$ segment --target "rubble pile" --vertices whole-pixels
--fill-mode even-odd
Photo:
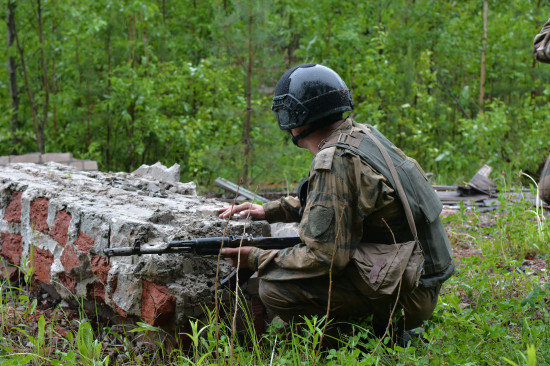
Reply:
[[[81,301],[87,306],[124,317],[133,316],[141,318],[153,325],[182,325],[189,317],[198,316],[213,300],[217,263],[214,258],[194,257],[187,255],[150,255],[106,258],[102,249],[133,246],[136,240],[152,244],[159,244],[175,239],[188,239],[199,237],[222,236],[227,223],[216,216],[217,209],[227,204],[222,202],[197,196],[195,183],[179,183],[179,167],[167,169],[159,164],[143,167],[134,173],[109,173],[82,171],[55,163],[43,165],[29,164],[13,164],[0,168],[0,253],[4,262],[10,262],[2,269],[12,276],[15,265],[23,272],[32,271],[36,279],[51,292],[67,301]],[[270,226],[264,221],[230,220],[226,235],[241,235],[245,232],[256,236],[270,236]],[[222,262],[220,278],[229,272],[228,266]]]

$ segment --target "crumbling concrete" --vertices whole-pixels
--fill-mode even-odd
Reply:
[[[132,246],[137,238],[154,245],[175,239],[190,239],[196,237],[222,236],[227,223],[216,216],[217,209],[228,204],[197,196],[194,183],[166,182],[125,173],[84,172],[54,162],[46,165],[16,164],[0,168],[0,254],[8,261],[26,271],[32,270],[36,279],[54,289],[57,295],[70,302],[77,299],[98,308],[109,309],[121,316],[137,316],[154,325],[182,325],[188,317],[199,316],[213,301],[217,263],[215,258],[195,257],[184,255],[151,255],[105,258],[103,248]],[[240,235],[244,232],[258,236],[270,236],[270,228],[266,222],[235,219],[229,222],[226,235]],[[220,278],[229,273],[228,265],[222,262]]]
[[[158,162],[151,166],[144,165],[140,166],[137,170],[132,173],[134,175],[139,176],[150,179],[157,180],[165,182],[180,182],[180,168],[179,164],[174,164],[172,167],[168,168],[159,162]]]

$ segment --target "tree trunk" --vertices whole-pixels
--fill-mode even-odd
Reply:
[[[12,142],[11,153],[15,154],[18,141],[16,134],[19,127],[18,118],[19,96],[17,86],[17,70],[15,57],[9,55],[8,60],[8,68],[7,66],[9,90],[11,101],[11,110],[10,129],[12,133]],[[15,40],[15,35],[16,31],[15,26],[15,14],[16,4],[15,0],[8,0],[7,27],[7,45],[8,49],[12,46]]]
[[[331,40],[332,34],[332,29],[331,25],[332,21],[332,18],[329,17],[327,27],[327,31],[328,31],[325,44],[325,51],[324,60],[328,60],[330,55]]]
[[[23,49],[20,42],[15,24],[13,24],[14,35],[21,61],[21,65],[23,73],[25,85],[26,92],[29,99],[29,104],[30,106],[33,125],[33,130],[37,139],[37,145],[39,144],[38,137],[38,124],[36,106],[32,95],[31,90],[27,68]],[[40,150],[37,148],[38,152]]]
[[[47,121],[49,101],[49,89],[48,82],[47,69],[44,48],[43,26],[42,19],[42,15],[41,0],[37,0],[38,23],[39,29],[40,53],[41,66],[42,70],[43,88],[45,94],[44,98],[43,111],[43,115],[40,121],[38,132],[40,136],[37,136],[38,142],[38,151],[45,154],[45,126]]]
[[[248,64],[247,69],[246,92],[245,90],[247,104],[246,117],[244,129],[244,138],[243,140],[245,145],[244,156],[244,166],[242,180],[245,185],[248,183],[249,166],[251,143],[250,139],[251,121],[251,114],[252,110],[251,103],[251,90],[252,68],[252,33],[253,11],[253,0],[250,0],[248,27]]]
[[[88,66],[86,77],[86,124],[87,128],[86,132],[86,149],[88,152],[92,141],[91,127],[92,111],[93,107],[91,97],[91,87],[90,82],[91,66]]]
[[[106,170],[109,171],[111,170],[111,152],[110,148],[111,138],[111,132],[110,109],[110,104],[107,104],[106,113],[105,123],[106,123],[107,134],[105,150],[106,158]],[[111,27],[108,28],[106,47],[107,55],[107,90],[106,94],[109,95],[111,94],[111,83],[110,79],[111,73]]]
[[[486,54],[487,32],[488,5],[488,0],[484,0],[483,7],[483,30],[482,43],[481,60],[480,83],[479,106],[482,114],[484,110],[484,96],[485,92],[486,72]]]
[[[147,24],[144,13],[142,11],[142,16],[143,26],[142,33],[144,48],[145,64],[146,74],[148,78],[150,75],[148,67],[149,67],[149,55],[148,42],[146,26]]]
[[[56,138],[58,135],[58,128],[57,113],[55,101],[55,95],[57,94],[56,71],[55,67],[56,63],[55,52],[53,52],[52,55],[52,94],[54,97],[54,101],[52,104],[52,112],[54,131]],[[55,20],[55,16],[52,20],[52,35],[55,35],[56,25]],[[53,0],[52,3],[53,5]]]

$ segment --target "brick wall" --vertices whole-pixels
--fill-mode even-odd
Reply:
[[[98,166],[96,161],[75,159],[71,153],[48,153],[44,154],[38,153],[28,153],[30,154],[18,155],[0,156],[0,167],[15,163],[24,163],[45,164],[49,162],[55,162],[61,164],[70,166],[80,170],[90,171],[91,170],[98,170]]]
[[[221,236],[227,223],[216,216],[217,209],[227,204],[195,195],[195,183],[186,183],[162,181],[126,173],[107,173],[82,171],[55,163],[44,164],[14,164],[0,168],[0,256],[13,265],[33,269],[35,278],[55,290],[62,298],[72,301],[79,299],[96,308],[105,308],[115,314],[142,318],[152,325],[183,324],[189,316],[198,316],[203,308],[212,304],[217,261],[210,258],[179,255],[152,255],[105,258],[102,249],[109,247],[132,246],[137,238],[143,238],[147,243],[160,244],[174,238],[183,239],[204,236]],[[250,222],[236,220],[229,223],[227,235],[240,235],[245,228],[247,233],[266,236],[271,232],[266,222]],[[230,270],[224,262],[221,268],[222,276]]]

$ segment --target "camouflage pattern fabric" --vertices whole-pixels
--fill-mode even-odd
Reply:
[[[546,161],[546,162],[542,171],[540,180],[538,186],[539,192],[539,196],[542,200],[548,204],[550,204],[550,155]]]
[[[533,51],[534,57],[537,61],[545,63],[550,63],[550,18],[544,25],[540,32],[535,36],[533,46]]]
[[[253,249],[249,256],[249,266],[253,269],[257,269],[259,277],[265,280],[277,281],[313,278],[328,275],[331,262],[333,262],[333,273],[337,274],[347,266],[357,245],[362,241],[365,218],[375,218],[377,227],[385,227],[382,217],[387,222],[407,223],[401,205],[385,177],[375,171],[358,156],[338,148],[334,147],[323,150],[316,155],[311,165],[307,204],[300,222],[299,231],[304,244],[279,251]],[[299,202],[294,201],[294,207],[287,198],[277,202],[264,205],[268,221],[285,220],[293,216]],[[334,133],[342,129],[352,129],[352,121],[347,119]]]
[[[316,315],[320,317],[326,314],[328,303],[328,277],[323,277],[293,281],[260,281],[259,291],[263,304],[286,321],[292,321],[297,316],[311,316]],[[396,296],[386,296],[373,300],[365,296],[344,276],[333,278],[330,302],[331,306],[330,317],[337,319],[359,318],[373,315],[373,324],[375,329],[382,330],[387,326],[390,314],[396,300]],[[422,325],[424,321],[429,319],[437,303],[440,286],[429,288],[421,286],[410,293],[400,295],[398,306],[403,310],[404,315],[398,325],[400,329],[411,329]]]
[[[387,179],[354,153],[334,146],[320,151],[313,160],[310,168],[307,204],[300,219],[299,215],[300,203],[298,199],[290,197],[264,204],[267,221],[280,222],[300,221],[299,233],[304,243],[282,250],[262,250],[254,247],[250,252],[248,262],[250,268],[257,271],[260,279],[259,292],[261,300],[271,311],[287,320],[297,315],[325,315],[328,302],[329,273],[332,265],[333,284],[331,294],[331,317],[341,318],[374,315],[376,325],[385,327],[392,307],[396,300],[395,294],[370,300],[356,285],[360,278],[351,278],[352,274],[346,269],[358,245],[379,232],[388,231],[394,234],[398,241],[410,240],[411,234],[401,203]],[[440,285],[428,288],[420,286],[410,293],[400,295],[399,306],[404,312],[406,321],[404,330],[418,326],[430,317],[437,302]],[[360,128],[349,118],[335,130],[333,134]]]

